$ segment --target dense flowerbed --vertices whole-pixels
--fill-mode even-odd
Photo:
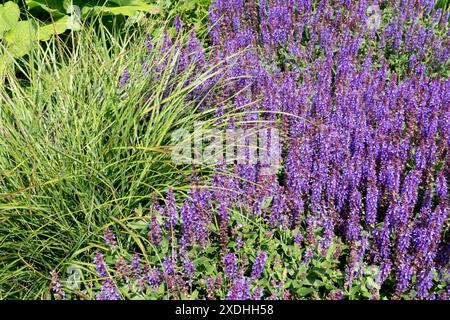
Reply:
[[[75,291],[64,288],[55,272],[52,281],[56,298],[78,297],[104,299],[136,298],[265,299],[450,299],[449,261],[450,99],[450,33],[448,13],[433,9],[435,1],[357,1],[215,0],[211,6],[209,16],[211,53],[206,59],[201,42],[191,32],[186,47],[173,46],[168,33],[160,56],[172,52],[151,79],[156,80],[168,63],[178,63],[178,73],[192,67],[200,74],[222,62],[225,66],[221,79],[229,79],[210,95],[210,88],[219,81],[216,75],[192,91],[188,98],[201,103],[201,109],[210,108],[227,128],[249,128],[261,122],[282,133],[282,167],[276,174],[262,174],[262,164],[219,165],[211,179],[194,173],[187,197],[169,190],[164,198],[155,197],[139,212],[143,219],[124,225],[112,225],[104,232],[105,246],[93,255],[93,264],[87,265],[85,275],[82,287]],[[128,70],[120,80],[120,90],[125,90],[134,75]],[[123,250],[121,244],[135,241],[135,253]],[[187,32],[186,27],[176,19],[177,33]],[[129,234],[147,236],[147,243]]]

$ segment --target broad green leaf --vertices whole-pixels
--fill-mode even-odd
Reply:
[[[349,294],[351,298],[354,298],[358,293],[359,292],[362,290],[362,287],[360,283],[357,283],[353,284],[351,288],[349,290]],[[365,287],[364,288],[365,290]]]
[[[198,298],[199,292],[196,290],[191,294],[190,299],[192,300],[196,300],[197,296]]]
[[[0,5],[0,36],[5,32],[9,31],[10,30],[18,23],[20,15],[20,10],[17,4],[11,1],[4,3],[4,5]]]
[[[315,287],[319,287],[324,286],[324,282],[320,280],[318,280],[318,279],[314,281],[313,286]]]
[[[64,1],[60,0],[27,0],[24,2],[28,5],[28,9],[37,9],[35,8],[41,9],[49,13],[54,17],[52,18],[58,18],[62,17],[66,15],[64,5]]]
[[[130,228],[136,230],[146,230],[148,227],[148,222],[142,220],[140,221],[136,221],[130,222],[126,225]]]
[[[29,20],[20,21],[16,24],[14,28],[8,31],[5,35],[5,39],[7,46],[8,50],[14,55],[18,57],[22,56],[26,54],[31,50],[37,39],[36,28],[36,22]]]
[[[120,6],[136,6],[145,5],[146,3],[145,1],[141,0],[109,0],[110,3],[112,3],[116,4]]]
[[[311,293],[315,291],[315,289],[313,288],[306,287],[302,287],[298,289],[297,288],[296,292],[299,296],[304,297]]]
[[[335,252],[336,252],[337,246],[335,242],[332,242],[328,248],[328,249],[326,253],[326,260],[332,260],[332,257]]]
[[[328,290],[333,290],[335,287],[331,281],[328,281],[323,284],[325,284],[325,288]]]
[[[157,291],[159,295],[163,295],[165,291],[165,287],[164,283],[159,286]]]
[[[188,2],[183,2],[183,3],[179,5],[179,10],[183,11],[184,12],[194,10],[196,6],[196,3],[193,1],[186,1]]]
[[[303,280],[303,285],[305,285],[312,286],[314,281],[315,281],[315,278],[311,278],[313,277],[310,275]]]
[[[68,28],[68,24],[69,18],[70,17],[66,16],[62,18],[61,18],[53,23],[48,24],[43,26],[40,26],[38,30],[38,39],[42,41],[46,41],[50,39],[52,35],[64,33]]]
[[[144,5],[132,6],[110,7],[101,6],[87,7],[82,7],[82,17],[86,17],[99,14],[123,15],[126,16],[133,16],[135,13],[140,11],[152,14],[157,14],[161,11],[158,6],[149,4],[142,4]]]

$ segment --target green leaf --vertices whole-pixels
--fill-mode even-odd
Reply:
[[[315,278],[311,278],[313,277],[310,275],[308,276],[304,279],[303,284],[304,285],[312,286],[314,281],[315,281]]]
[[[360,292],[362,292],[363,288],[365,289],[365,287],[360,286],[362,285],[358,282],[357,282],[352,285],[352,286],[349,290],[349,294],[351,298],[353,298]]]
[[[314,287],[319,287],[324,286],[324,282],[323,282],[320,280],[315,280],[313,284]]]
[[[53,23],[52,23],[39,27],[38,32],[38,39],[42,41],[46,41],[50,39],[52,35],[64,33],[68,28],[68,24],[69,18],[68,16],[63,16],[65,17],[61,18]]]
[[[129,222],[127,225],[128,227],[135,230],[144,230],[148,228],[148,222],[147,222],[143,220],[139,220],[141,221],[137,221]]]
[[[193,10],[194,8],[195,10],[196,3],[193,1],[186,1],[188,2],[183,2],[179,7],[180,10],[184,12]]]
[[[335,287],[331,281],[327,281],[323,284],[325,284],[325,288],[330,291],[334,289],[335,289]]]
[[[199,293],[196,289],[194,292],[193,291],[190,297],[191,300],[194,300],[198,297]]]
[[[110,7],[101,6],[87,7],[83,7],[82,12],[82,17],[86,17],[94,15],[105,14],[117,15],[132,16],[137,12],[141,11],[152,14],[157,14],[161,11],[158,6],[150,4],[144,4],[140,5],[132,6]]]
[[[205,266],[208,262],[209,261],[207,257],[203,256],[198,257],[200,258],[195,259],[195,264],[199,266]]]
[[[28,5],[28,9],[41,9],[47,12],[52,15],[52,17],[57,19],[66,15],[64,5],[64,1],[58,0],[27,0],[24,2]]]
[[[26,54],[31,50],[37,39],[36,32],[36,23],[31,20],[27,20],[18,22],[13,29],[9,30],[5,35],[5,42],[6,40],[8,50],[15,56],[18,57],[22,56]]]
[[[113,3],[118,5],[119,6],[138,6],[147,4],[142,0],[109,0],[110,3]]]
[[[313,288],[306,287],[302,287],[298,289],[297,288],[296,292],[299,296],[304,297],[315,291],[315,289]]]
[[[10,30],[18,23],[20,15],[20,10],[17,4],[11,1],[4,3],[4,5],[0,5],[0,35]]]
[[[337,248],[337,244],[334,242],[332,242],[328,248],[328,249],[326,253],[326,260],[332,260],[332,257],[335,252]]]
[[[157,291],[159,295],[163,295],[165,291],[165,287],[164,283],[159,286]]]

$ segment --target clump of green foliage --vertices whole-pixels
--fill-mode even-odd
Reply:
[[[165,57],[156,49],[149,54],[145,44],[148,30],[143,28],[121,29],[120,34],[112,33],[106,28],[83,27],[80,32],[72,33],[69,41],[62,43],[55,38],[46,46],[33,47],[26,58],[18,58],[4,67],[1,77],[0,100],[0,297],[42,298],[46,295],[50,271],[75,259],[81,260],[101,235],[104,225],[115,219],[122,219],[135,214],[134,208],[147,202],[152,193],[161,194],[170,186],[180,190],[185,190],[192,167],[174,167],[166,148],[170,143],[171,133],[176,128],[191,127],[194,122],[205,115],[197,110],[197,103],[185,99],[191,90],[212,76],[212,69],[192,80],[189,87],[184,87],[185,79],[194,71],[190,69],[175,77],[171,71],[176,66],[168,65],[156,81],[151,73]],[[126,87],[118,88],[124,69],[135,75]],[[156,38],[155,48],[162,45],[162,38]],[[142,120],[146,113],[152,114],[143,125]],[[3,47],[5,55],[11,57],[12,53]],[[185,38],[180,35],[173,46]],[[168,87],[175,89],[167,92]]]

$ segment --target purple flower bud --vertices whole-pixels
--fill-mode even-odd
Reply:
[[[164,274],[167,275],[173,275],[175,271],[176,256],[174,255],[170,255],[169,257],[165,257],[162,262],[163,266]]]
[[[129,83],[130,77],[130,73],[127,67],[123,72],[119,80],[119,88],[124,87],[125,85]]]
[[[247,300],[251,299],[250,290],[250,281],[249,279],[242,276],[243,277],[236,277],[234,278],[231,286],[226,298],[228,300]]]
[[[253,268],[251,273],[251,277],[254,279],[258,279],[260,278],[265,266],[267,257],[267,253],[263,251],[264,252],[260,252],[256,257],[253,264]]]
[[[130,269],[125,259],[121,256],[117,259],[115,266],[116,269],[120,276],[128,282],[128,279],[131,274]]]
[[[115,236],[110,229],[111,228],[106,228],[104,231],[104,239],[106,244],[112,247],[115,247],[116,245],[116,238]]]
[[[151,219],[151,223],[150,221],[149,228],[148,239],[155,245],[159,245],[162,241],[162,231],[155,212],[152,212]],[[163,208],[160,209],[163,210]]]
[[[107,271],[107,266],[104,260],[104,258],[103,254],[98,251],[97,251],[94,258],[94,262],[97,272],[98,273],[100,277],[106,277],[108,276]]]
[[[262,299],[264,292],[264,288],[261,286],[256,286],[253,291],[252,295],[252,299],[255,300],[262,300]]]
[[[229,253],[224,255],[222,260],[223,262],[224,272],[227,277],[232,278],[237,268],[237,262],[236,255],[232,253]]]
[[[343,298],[343,294],[342,290],[337,289],[339,290],[334,290],[328,295],[327,300],[342,300]]]
[[[176,15],[174,23],[175,29],[177,33],[180,32],[182,26],[182,22],[179,16],[180,15]]]
[[[55,294],[55,295],[58,300],[62,300],[65,299],[66,295],[66,293],[62,290],[62,286],[57,273],[55,272],[57,271],[52,271],[51,274],[51,278],[52,290]]]
[[[132,256],[132,257],[130,269],[133,272],[134,276],[138,276],[140,274],[141,270],[141,260],[137,253]]]
[[[153,268],[147,272],[147,283],[155,290],[157,290],[161,284],[162,282],[162,278],[161,271],[155,268]]]
[[[102,281],[101,290],[97,295],[96,299],[99,300],[119,300],[123,299],[116,285],[112,279],[109,278]]]

